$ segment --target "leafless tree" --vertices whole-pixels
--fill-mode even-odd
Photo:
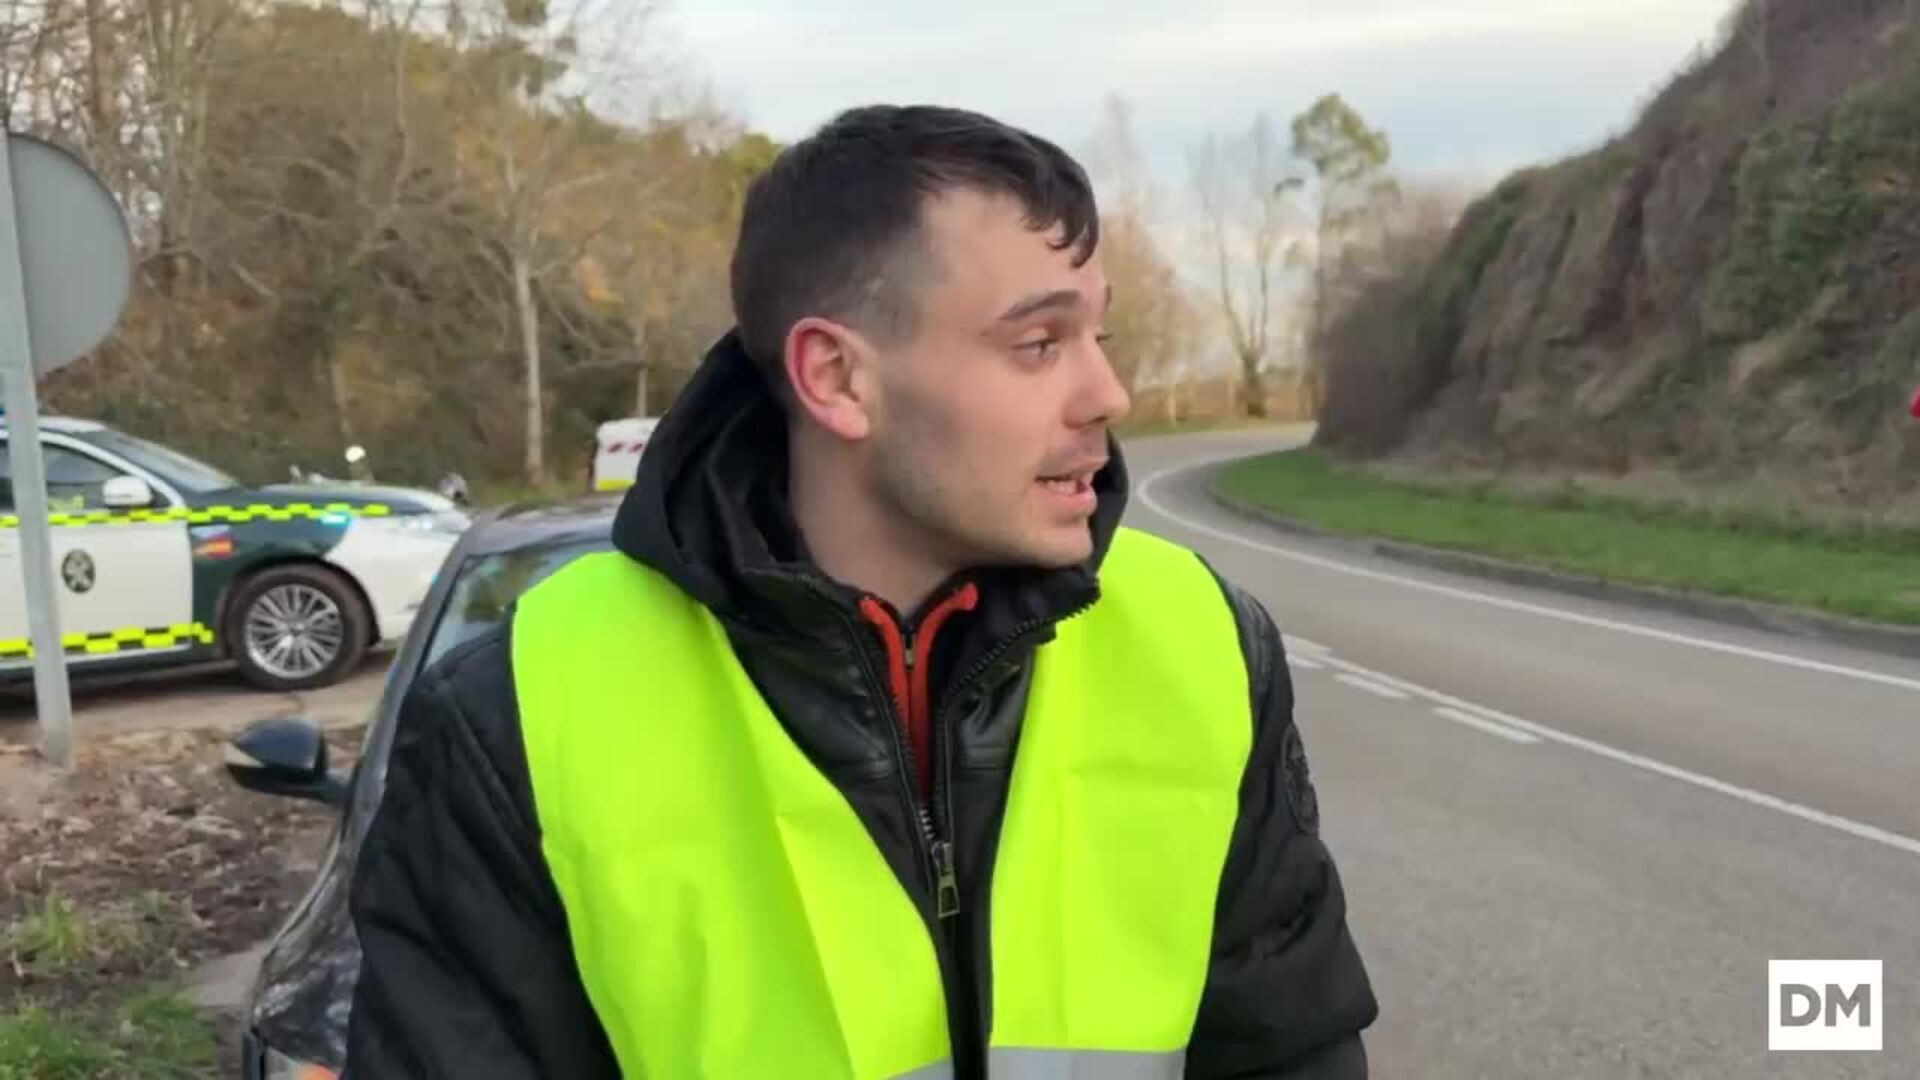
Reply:
[[[1290,197],[1303,180],[1291,169],[1268,114],[1261,112],[1245,132],[1229,137],[1210,135],[1189,151],[1189,169],[1203,226],[1216,271],[1216,299],[1238,367],[1247,415],[1264,417],[1266,410],[1264,375],[1273,357],[1275,314],[1284,273],[1298,252],[1298,242],[1288,236],[1295,220]]]

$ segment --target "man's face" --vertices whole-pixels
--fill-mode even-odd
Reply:
[[[1030,229],[1016,200],[958,189],[930,203],[925,220],[931,268],[914,293],[919,315],[911,338],[882,347],[874,358],[875,403],[872,436],[864,443],[866,472],[874,493],[929,547],[928,555],[951,566],[1010,565],[1068,566],[1085,560],[1092,552],[1093,475],[1106,463],[1108,426],[1126,414],[1130,402],[1100,343],[1109,296],[1099,254],[1075,268],[1072,250],[1054,250],[1050,236]]]

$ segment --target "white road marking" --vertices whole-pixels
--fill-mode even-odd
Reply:
[[[1348,673],[1342,673],[1336,677],[1340,682],[1381,697],[1396,700],[1406,700],[1409,695],[1400,689],[1356,675]]]
[[[1501,738],[1521,744],[1535,744],[1540,741],[1537,736],[1498,724],[1466,711],[1447,706],[1440,706],[1433,709],[1437,715]]]
[[[1478,712],[1494,720],[1547,739],[1637,768],[1712,791],[1911,854],[1920,856],[1920,840],[1816,809],[1761,792],[1736,785],[1542,725],[1518,719],[1486,707],[1472,707]]]
[[[1321,657],[1323,662],[1359,677],[1392,687],[1412,696],[1431,697],[1433,692],[1421,686],[1331,655]]]
[[[1539,738],[1531,734],[1503,726],[1478,714],[1492,711],[1468,703],[1445,700],[1447,696],[1420,685],[1376,671],[1329,654],[1321,658],[1323,662],[1347,673],[1336,677],[1343,681],[1357,680],[1396,691],[1402,697],[1419,697],[1441,702],[1435,709],[1436,714],[1496,736],[1524,744],[1539,743]]]
[[[1332,558],[1305,553],[1239,535],[1172,512],[1154,496],[1154,488],[1168,477],[1210,467],[1232,457],[1156,472],[1145,480],[1139,491],[1140,500],[1153,511],[1187,529],[1279,557],[1331,571],[1495,607],[1764,662],[1920,692],[1920,679],[1832,663],[1563,609],[1357,566]]]
[[[1572,748],[1920,857],[1920,839],[1826,812],[1520,718],[1354,664],[1331,655],[1331,650],[1317,659],[1342,670],[1339,680],[1379,693],[1383,689],[1399,694],[1419,696],[1459,714],[1447,717],[1465,723],[1464,716]],[[1141,498],[1155,512],[1193,530],[1276,555],[1343,572],[1482,602],[1649,636],[1674,639],[1681,643],[1837,674],[1920,689],[1920,682],[1741,647],[1499,598],[1369,570],[1247,539],[1170,513],[1152,497],[1151,487],[1166,476],[1214,463],[1155,473],[1142,485]]]
[[[1288,666],[1295,669],[1306,670],[1323,670],[1324,666],[1321,662],[1305,655],[1295,654],[1287,658]]]
[[[1288,633],[1283,635],[1283,642],[1290,653],[1303,652],[1318,655],[1323,655],[1331,652],[1330,647],[1312,640]]]

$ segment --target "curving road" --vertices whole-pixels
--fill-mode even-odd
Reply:
[[[1207,495],[1206,478],[1221,461],[1286,445],[1287,437],[1269,430],[1142,439],[1126,447],[1135,491],[1127,522],[1194,546],[1266,604],[1288,638],[1301,726],[1321,798],[1325,833],[1342,867],[1354,927],[1383,1007],[1368,1041],[1377,1076],[1435,1078],[1920,1077],[1920,663],[1420,569],[1275,532],[1218,508]],[[1884,1048],[1880,1053],[1770,1053],[1767,1048],[1768,959],[1882,959]]]

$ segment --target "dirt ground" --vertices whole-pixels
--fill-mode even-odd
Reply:
[[[105,1018],[146,993],[176,991],[187,972],[211,959],[252,947],[272,933],[313,879],[338,817],[321,804],[249,793],[230,780],[223,764],[224,739],[238,725],[201,712],[196,718],[216,726],[96,734],[83,740],[74,770],[63,774],[41,761],[24,739],[0,745],[0,1021],[42,1009],[54,1017],[113,1029]],[[333,763],[348,764],[358,752],[364,727],[337,723],[327,730]],[[216,1024],[220,1075],[230,1074],[236,1031],[229,1019]],[[85,1071],[13,1071],[0,1059],[0,1076],[96,1075]],[[259,708],[257,701],[237,708],[234,718],[304,710]],[[177,705],[197,691],[161,688]],[[185,722],[197,716],[192,708],[164,709]]]
[[[140,674],[82,676],[71,680],[76,727],[82,737],[111,736],[128,732],[188,728],[237,729],[268,716],[302,715],[325,727],[364,723],[377,699],[392,656],[384,653],[371,656],[360,672],[332,686],[312,691],[284,694],[262,692],[249,687],[228,667],[218,665]],[[0,745],[36,741],[34,692],[30,682],[19,681],[0,687]]]

